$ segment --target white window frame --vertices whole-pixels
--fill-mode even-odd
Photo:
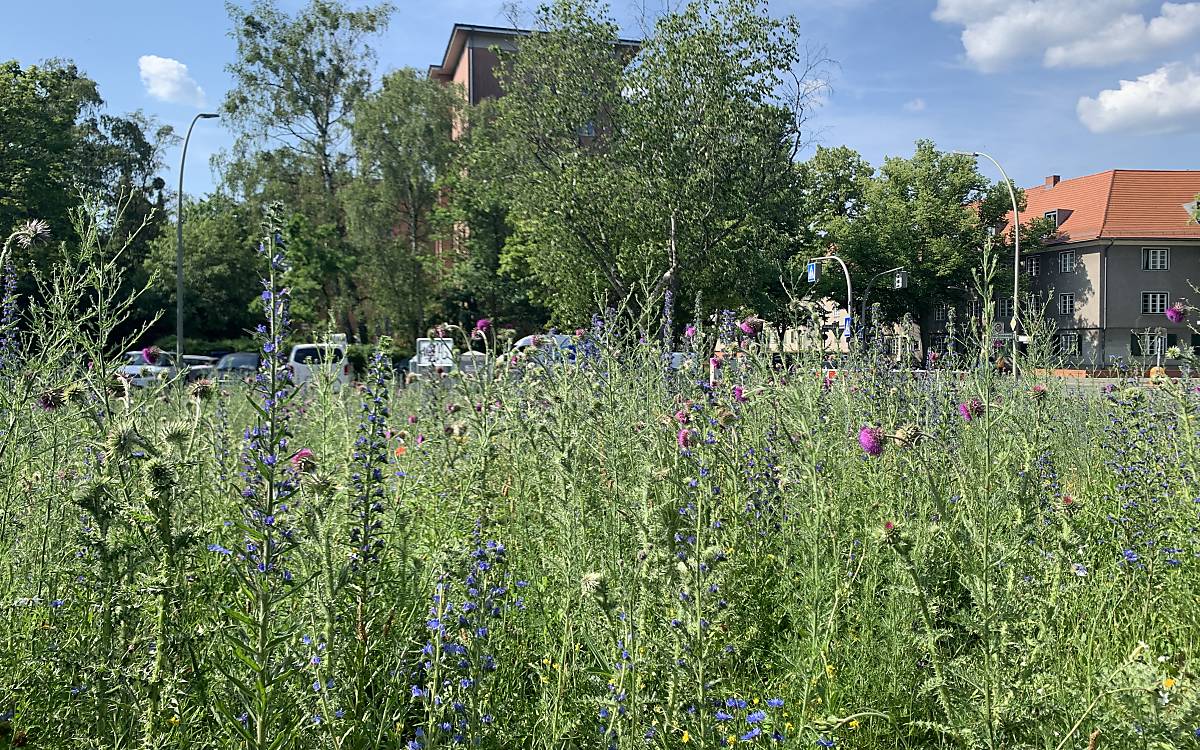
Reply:
[[[948,318],[948,314],[949,306],[946,304],[939,304],[934,311],[934,322],[946,322]]]
[[[1170,247],[1142,247],[1142,271],[1170,271]],[[1161,253],[1161,263],[1155,263],[1155,253]]]
[[[1052,221],[1056,230],[1059,226],[1059,221],[1058,219],[1059,213],[1057,209],[1045,212],[1043,217]]]
[[[1142,315],[1159,315],[1165,313],[1168,306],[1169,293],[1165,291],[1141,291],[1141,305],[1140,310]],[[1161,301],[1161,305],[1154,303],[1159,300]]]
[[[1036,277],[1040,275],[1041,257],[1036,255],[1027,257],[1026,262],[1026,272],[1031,277]]]
[[[1076,255],[1074,250],[1059,252],[1059,269],[1060,273],[1073,273],[1076,269]]]
[[[1000,298],[995,301],[995,311],[997,320],[1004,322],[1008,322],[1012,317],[1012,298]]]
[[[1075,312],[1075,297],[1074,293],[1060,293],[1058,301],[1058,313],[1065,316],[1068,315],[1074,316]]]
[[[1066,331],[1058,333],[1058,346],[1060,354],[1077,356],[1081,354],[1081,339],[1078,331]]]

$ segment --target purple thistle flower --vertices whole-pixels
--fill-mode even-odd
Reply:
[[[1177,302],[1165,311],[1165,315],[1169,321],[1175,324],[1181,323],[1186,319],[1187,309],[1183,302]]]
[[[960,415],[964,421],[970,422],[982,415],[984,411],[984,405],[978,398],[974,398],[969,401],[960,403],[957,408]]]
[[[883,431],[879,427],[863,426],[858,433],[858,441],[861,447],[869,456],[876,457],[880,456],[884,450]]]

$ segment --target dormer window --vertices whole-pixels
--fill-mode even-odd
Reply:
[[[1053,226],[1057,229],[1060,225],[1059,218],[1059,212],[1056,208],[1055,210],[1045,212],[1043,217],[1052,222]]]

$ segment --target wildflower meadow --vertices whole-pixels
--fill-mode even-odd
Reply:
[[[730,314],[672,325],[670,295],[649,310],[602,309],[563,346],[511,354],[499,320],[450,331],[461,347],[489,353],[487,368],[403,384],[381,345],[352,387],[295,386],[285,365],[290,333],[287,244],[270,226],[260,247],[262,368],[247,382],[172,383],[136,390],[114,376],[133,299],[121,279],[121,252],[85,229],[37,279],[41,305],[21,305],[12,284],[3,287],[0,356],[0,748],[648,748],[1200,748],[1200,490],[1197,436],[1200,396],[1191,380],[1129,381],[1101,392],[1066,388],[1031,351],[1014,376],[987,363],[988,332],[963,333],[964,351],[919,371],[895,363],[868,337],[829,375],[817,350],[780,356]],[[4,244],[4,268],[40,237],[27,226]]]

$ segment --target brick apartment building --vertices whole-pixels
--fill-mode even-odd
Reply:
[[[1023,248],[1022,268],[1033,301],[1055,325],[1057,350],[1070,365],[1094,370],[1131,357],[1156,357],[1160,348],[1200,346],[1200,338],[1191,332],[1186,322],[1173,325],[1165,316],[1166,309],[1178,301],[1200,302],[1200,228],[1195,219],[1196,197],[1200,192],[1200,170],[1113,170],[1063,181],[1056,175],[1026,190],[1027,204],[1021,223],[1037,216],[1053,220],[1058,234],[1037,248]],[[1000,292],[995,301],[995,330],[1007,331],[1012,299]],[[930,320],[935,349],[944,344],[945,308]],[[958,314],[976,312],[978,302]]]
[[[467,102],[473,106],[486,99],[502,96],[503,92],[495,73],[500,61],[494,50],[515,51],[520,39],[534,33],[530,30],[465,24],[454,24],[441,64],[429,66],[428,74],[431,79],[460,86]],[[616,43],[617,48],[627,53],[634,53],[641,47],[641,41],[620,38]]]

